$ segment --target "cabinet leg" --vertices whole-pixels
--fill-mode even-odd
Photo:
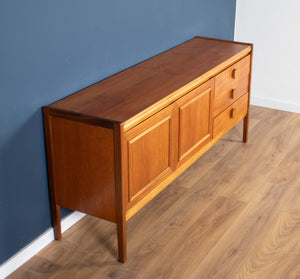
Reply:
[[[55,240],[58,240],[62,238],[61,227],[61,221],[60,206],[56,204],[55,204],[51,206],[51,211],[52,225],[54,229],[54,234]]]
[[[121,218],[123,219],[119,221],[121,222],[117,222],[117,227],[118,245],[118,260],[123,263],[125,263],[127,259],[127,248],[126,229],[126,222],[125,218]]]
[[[248,130],[249,126],[248,128],[249,124],[249,113],[246,113],[248,114],[244,117],[243,124],[243,142],[245,142],[245,144],[248,140]]]

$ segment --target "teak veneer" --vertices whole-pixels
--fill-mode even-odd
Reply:
[[[43,108],[44,116],[52,221],[56,239],[61,239],[60,206],[86,213],[116,223],[117,227],[119,261],[126,262],[126,221],[154,197],[204,153],[241,120],[244,119],[244,128],[243,141],[247,141],[249,114],[249,103],[252,49],[251,44],[196,37],[184,43],[63,99]]]

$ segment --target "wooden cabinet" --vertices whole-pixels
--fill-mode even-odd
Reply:
[[[61,239],[60,212],[61,206],[86,213],[116,223],[117,229],[119,261],[126,262],[126,221],[154,197],[212,146],[228,131],[241,120],[244,119],[243,141],[247,140],[249,113],[249,101],[252,45],[197,37],[182,44],[48,106],[43,108],[46,140],[48,173],[52,220],[56,239]]]

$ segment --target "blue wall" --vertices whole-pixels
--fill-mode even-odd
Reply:
[[[153,0],[149,1],[135,0],[116,0],[112,1],[96,0],[26,0],[1,0],[0,5],[0,214],[0,264],[50,227],[50,211],[49,206],[43,128],[41,107],[79,90],[104,78],[176,45],[197,35],[228,39],[233,39],[235,12],[235,0]]]

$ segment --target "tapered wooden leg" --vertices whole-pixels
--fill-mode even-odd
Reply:
[[[121,218],[123,219],[119,221],[121,222],[117,222],[117,227],[118,245],[118,260],[123,263],[125,263],[127,259],[127,248],[126,229],[126,222],[125,218]]]
[[[61,221],[60,206],[56,204],[55,203],[52,207],[51,205],[51,211],[52,225],[54,229],[54,234],[55,240],[58,240],[62,238],[61,227]]]
[[[117,122],[114,126],[114,145],[115,165],[114,163],[115,171],[115,203],[116,221],[117,227],[118,249],[118,260],[123,263],[127,261],[127,250],[126,227],[126,209],[128,193],[124,184],[125,179],[121,179],[123,178],[122,172],[123,174],[122,167],[125,167],[122,163],[122,156],[121,147],[122,143],[121,136],[121,127]]]
[[[61,221],[60,206],[56,204],[55,191],[53,180],[53,170],[52,149],[50,133],[50,117],[49,110],[45,107],[43,107],[44,125],[45,137],[46,143],[47,161],[48,177],[49,189],[50,197],[51,215],[52,225],[54,229],[54,236],[56,240],[58,240],[62,238],[61,229]]]
[[[245,142],[245,144],[248,140],[248,130],[249,126],[248,128],[249,124],[249,113],[246,113],[248,114],[244,117],[243,124],[243,142]]]

